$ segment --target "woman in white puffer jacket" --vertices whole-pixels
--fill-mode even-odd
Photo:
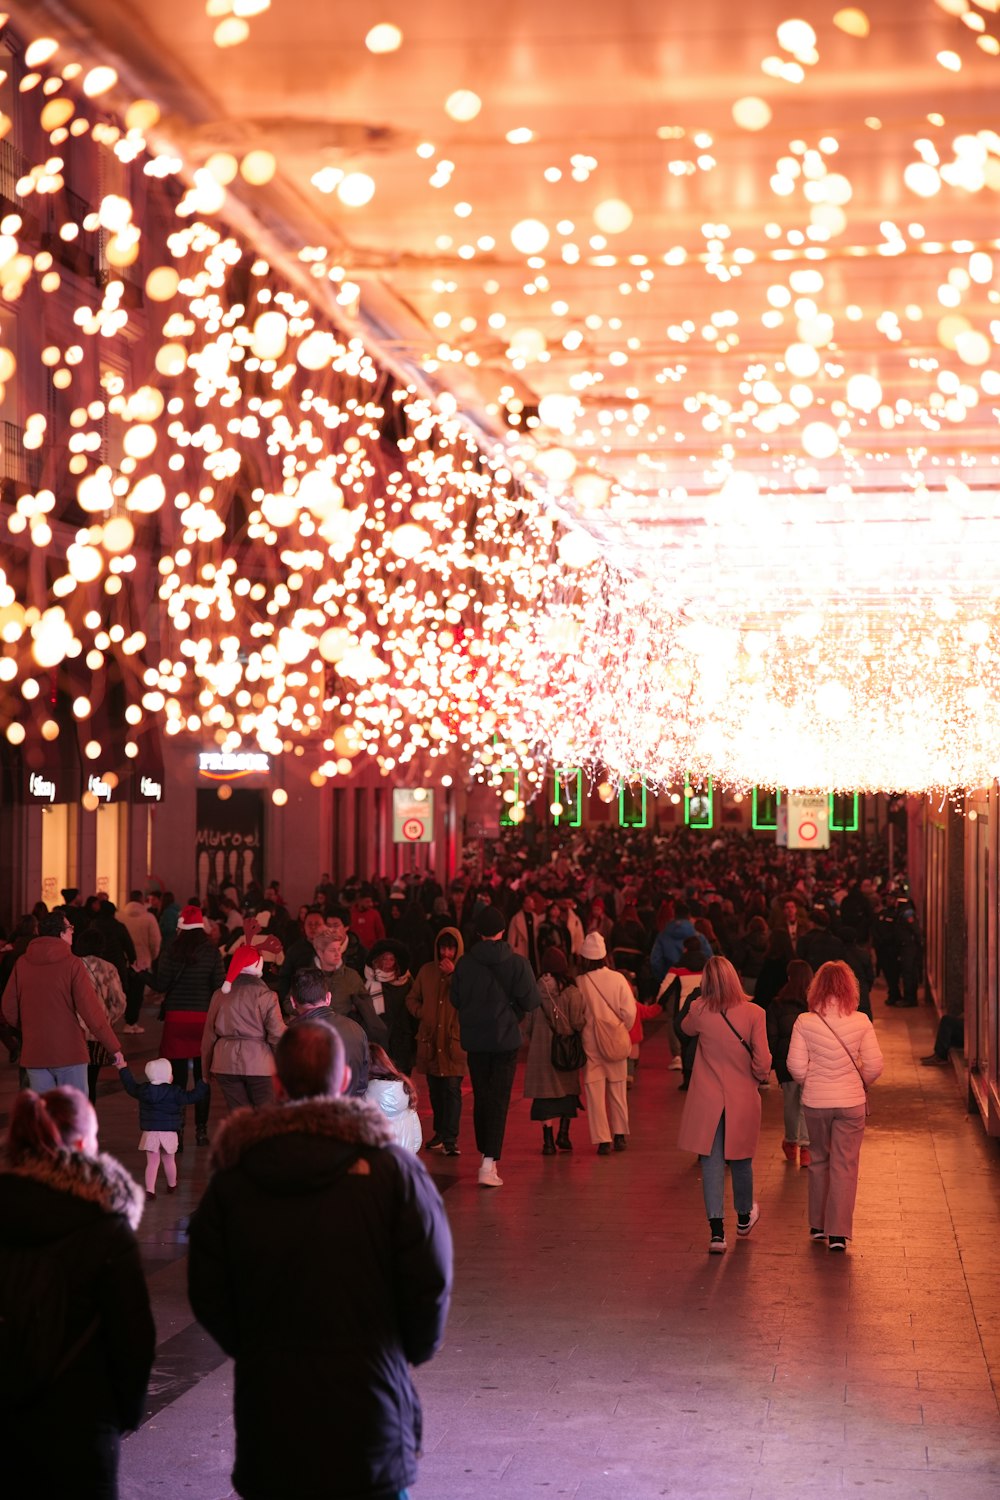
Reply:
[[[417,1109],[417,1092],[410,1079],[397,1068],[383,1048],[374,1043],[369,1043],[370,1067],[369,1082],[364,1098],[378,1108],[390,1126],[396,1144],[414,1153],[419,1153],[422,1143],[422,1129]]]
[[[826,1238],[830,1251],[844,1251],[852,1230],[861,1149],[867,1110],[867,1089],[883,1072],[884,1061],[870,1018],[858,1011],[859,987],[853,971],[841,960],[822,964],[813,979],[807,994],[808,1012],[797,1019],[788,1048],[787,1067],[793,1078],[803,1084],[802,1099],[810,1140],[809,1189],[810,1238],[818,1241]]]

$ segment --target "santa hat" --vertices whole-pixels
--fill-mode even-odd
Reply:
[[[229,993],[234,980],[242,974],[261,976],[263,969],[264,956],[258,948],[243,944],[236,949],[232,956],[222,988],[222,993]]]
[[[164,1058],[154,1058],[145,1065],[145,1075],[150,1084],[156,1085],[170,1083],[173,1079],[173,1070],[170,1061]]]
[[[183,908],[178,919],[177,930],[187,930],[204,929],[205,923],[203,912],[196,906],[190,905]]]

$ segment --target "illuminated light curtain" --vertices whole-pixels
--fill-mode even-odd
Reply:
[[[844,794],[831,793],[829,799],[829,827],[832,832],[856,832],[859,827],[859,798],[857,792]]]
[[[755,831],[776,831],[778,822],[777,810],[782,800],[782,791],[754,786],[752,797],[752,826]]]
[[[619,791],[619,825],[624,828],[645,828],[647,824],[647,788],[645,779],[640,773],[634,772],[627,781],[622,782]]]
[[[689,828],[707,831],[714,827],[714,803],[712,777],[702,781],[692,782],[686,778],[684,799],[685,805],[685,823]]]
[[[579,827],[582,822],[582,786],[583,776],[582,769],[577,767],[564,767],[555,770],[553,776],[553,791],[552,816],[555,826]]]

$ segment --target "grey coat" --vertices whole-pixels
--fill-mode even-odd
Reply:
[[[523,1031],[529,1042],[524,1077],[524,1095],[528,1098],[556,1099],[580,1093],[579,1073],[557,1070],[551,1064],[551,1047],[553,1030],[565,1034],[571,1031],[581,1031],[587,1018],[587,1008],[583,996],[574,983],[560,991],[553,977],[546,975],[537,981],[541,1003],[540,1008],[529,1013],[523,1024]],[[559,1012],[557,1017],[552,1001]]]

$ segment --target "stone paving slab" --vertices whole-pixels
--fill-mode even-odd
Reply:
[[[848,1495],[865,1500],[1000,1500],[1000,1256],[1000,1151],[965,1110],[952,1072],[918,1067],[934,1032],[930,1010],[886,1011],[876,991],[876,1019],[887,1064],[864,1145],[855,1241],[845,1258],[834,1257],[806,1238],[806,1174],[786,1165],[781,1150],[781,1098],[773,1086],[763,1096],[764,1126],[755,1172],[762,1219],[749,1240],[736,1242],[730,1207],[728,1254],[709,1258],[697,1164],[674,1148],[682,1103],[661,1026],[651,1027],[631,1105],[630,1151],[607,1159],[595,1158],[582,1120],[574,1126],[575,1152],[543,1159],[526,1100],[515,1100],[503,1162],[505,1188],[492,1194],[477,1189],[469,1094],[465,1095],[461,1158],[429,1164],[445,1195],[456,1243],[456,1295],[445,1349],[416,1377],[424,1405],[427,1447],[414,1500],[518,1500],[538,1496],[593,1500],[797,1500]],[[124,1445],[122,1500],[183,1495],[188,1500],[230,1500],[232,1367],[192,1323],[185,1296],[185,1223],[207,1177],[207,1153],[191,1148],[180,1160],[181,1190],[150,1205],[141,1235],[161,1340],[149,1418]],[[103,1145],[140,1173],[135,1107],[112,1084],[100,1099]],[[135,1063],[154,1055],[154,1022],[144,1037],[125,1039]],[[0,1075],[0,1113],[9,1106],[17,1075]]]

